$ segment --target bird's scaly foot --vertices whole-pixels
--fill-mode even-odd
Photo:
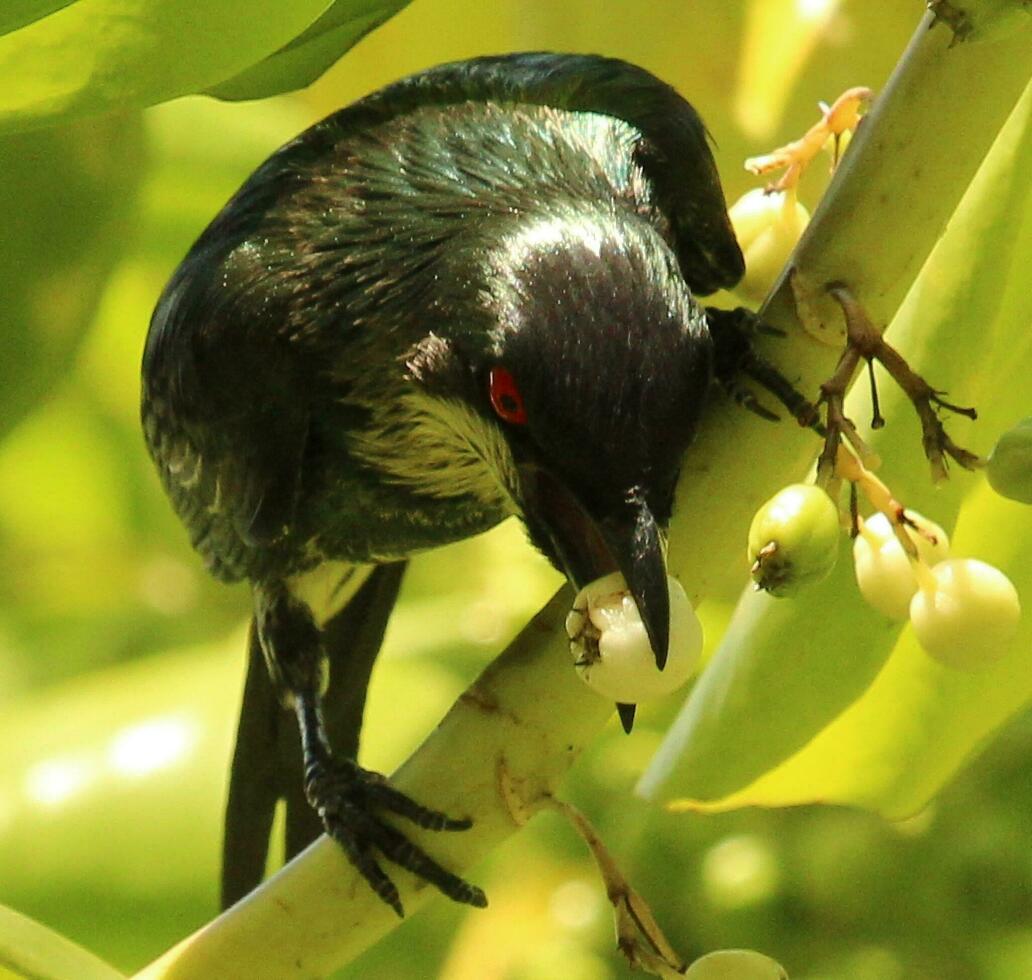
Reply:
[[[482,890],[445,869],[379,814],[400,815],[424,829],[443,831],[467,830],[473,823],[468,819],[455,819],[422,805],[390,786],[383,775],[362,768],[350,759],[338,760],[321,753],[307,764],[305,779],[305,794],[322,821],[327,834],[341,846],[352,863],[378,895],[401,917],[404,913],[397,887],[383,870],[374,852],[378,851],[387,859],[429,882],[453,900],[479,907],[486,906],[487,900]]]
[[[706,315],[714,347],[714,374],[717,381],[735,402],[765,420],[778,422],[778,415],[759,402],[752,391],[743,385],[742,378],[749,378],[774,396],[800,423],[809,425],[817,417],[815,408],[780,371],[756,352],[753,346],[753,339],[761,335],[784,336],[783,332],[765,322],[755,313],[743,307],[730,310],[706,307]]]

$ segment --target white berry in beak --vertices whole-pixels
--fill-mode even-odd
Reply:
[[[670,603],[670,637],[668,659],[662,672],[658,669],[644,625],[622,574],[616,572],[591,582],[579,592],[565,623],[577,672],[587,685],[599,694],[618,703],[631,704],[657,699],[681,687],[694,672],[698,664],[703,641],[702,628],[680,583],[668,576],[667,580]]]

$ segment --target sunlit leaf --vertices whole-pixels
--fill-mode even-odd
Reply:
[[[221,0],[199,4],[185,0],[81,0],[0,39],[0,131],[23,129],[71,116],[146,105],[202,90],[234,75],[283,46],[307,28],[328,7],[328,0],[297,0],[289,5],[273,0],[255,0],[247,5]]]
[[[708,674],[697,686],[642,784],[646,792],[682,798],[687,805],[721,809],[753,803],[776,805],[819,800],[861,803],[894,815],[909,813],[927,800],[986,736],[1032,696],[1032,673],[1028,669],[1032,616],[1026,613],[1023,632],[1010,655],[988,672],[962,673],[940,667],[918,648],[907,628],[896,643],[898,629],[863,608],[853,586],[848,562],[841,562],[833,580],[790,603],[747,596]],[[1032,343],[1027,332],[1032,306],[1022,273],[1032,259],[1032,208],[1025,176],[1032,165],[1032,87],[1028,88],[893,325],[891,335],[917,367],[960,398],[977,400],[980,416],[977,429],[953,423],[954,432],[993,442],[993,435],[1027,412],[1027,377],[1032,368]],[[892,421],[873,443],[887,461],[884,475],[905,501],[950,528],[957,508],[962,507],[952,553],[980,557],[1005,569],[1026,597],[1032,596],[1032,578],[1023,559],[1032,540],[1032,515],[1011,503],[990,498],[983,486],[962,474],[932,498],[922,462],[902,416],[904,399],[895,391],[882,400]],[[865,385],[849,403],[856,419],[868,417]],[[854,700],[854,708],[833,721]]]
[[[0,906],[0,975],[23,977],[27,980],[120,980],[124,975],[89,952],[57,933],[7,907]]]
[[[0,9],[0,36],[29,24],[69,5],[77,0],[6,0],[5,4]]]
[[[279,50],[235,76],[209,89],[209,94],[226,99],[249,99],[266,97],[304,87],[316,80],[348,50],[369,32],[407,5],[410,0],[337,0],[310,27]]]

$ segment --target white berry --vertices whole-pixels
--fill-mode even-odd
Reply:
[[[756,951],[739,949],[731,949],[712,952],[693,962],[684,974],[685,980],[788,980],[788,974],[781,965],[774,960]]]
[[[918,588],[917,577],[911,562],[895,534],[888,518],[880,512],[862,522],[861,532],[853,542],[854,567],[860,592],[868,603],[890,619],[905,620],[909,614],[911,600]],[[907,517],[924,533],[910,532],[922,560],[929,565],[946,558],[949,552],[949,538],[941,527],[916,512],[907,511]]]
[[[746,193],[729,208],[729,216],[744,256],[746,268],[744,278],[735,286],[735,292],[744,298],[757,301],[763,298],[788,260],[810,218],[806,208],[796,200],[794,192],[776,191],[768,193],[763,189],[757,188]]]
[[[667,577],[670,605],[670,622],[668,659],[662,672],[658,669],[644,625],[623,576],[617,572],[593,581],[579,592],[565,623],[578,674],[587,685],[602,696],[619,703],[633,704],[659,698],[683,686],[697,666],[702,646],[702,628],[680,583]]]
[[[966,670],[989,666],[1004,656],[1017,629],[1021,612],[1018,594],[1007,576],[997,568],[976,559],[948,559],[932,567],[929,579],[914,596],[910,604],[910,617],[918,642],[929,655],[946,666]]]

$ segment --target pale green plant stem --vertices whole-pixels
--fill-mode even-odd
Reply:
[[[766,306],[766,316],[790,335],[767,346],[803,391],[813,391],[832,370],[839,355],[837,310],[821,298],[824,283],[847,282],[880,327],[888,323],[1028,79],[1032,56],[1032,31],[1024,30],[993,43],[950,45],[951,30],[926,17],[856,138],[794,256],[793,264],[812,293],[832,344],[799,331],[791,287],[783,280]],[[426,804],[474,818],[473,830],[454,835],[413,832],[412,837],[451,869],[469,869],[515,831],[611,716],[612,706],[593,695],[572,671],[562,624],[571,596],[560,592],[458,701],[443,721],[392,779],[396,786]],[[323,837],[245,900],[188,938],[137,975],[141,980],[280,979],[324,976],[355,958],[399,923],[394,915],[367,887],[334,844]],[[818,447],[814,438],[788,421],[774,427],[723,405],[712,413],[686,460],[671,537],[669,564],[693,598],[737,592],[746,576],[745,535],[753,510],[777,487],[804,474]],[[409,874],[390,867],[409,914],[435,893]],[[978,1],[964,4],[976,16]]]

